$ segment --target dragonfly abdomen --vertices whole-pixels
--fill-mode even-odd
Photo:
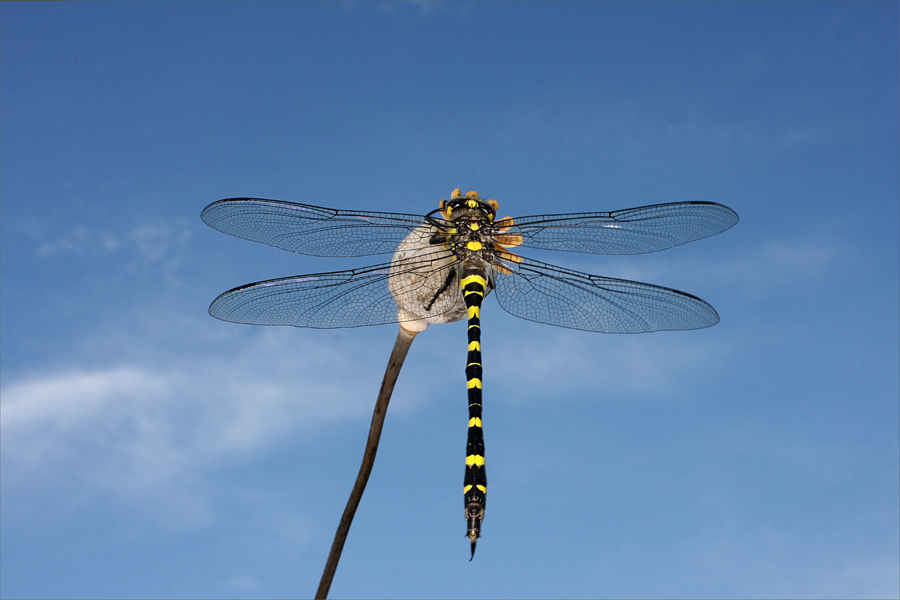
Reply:
[[[483,266],[465,263],[462,270],[460,282],[468,315],[468,347],[466,371],[469,413],[464,491],[465,515],[467,523],[467,536],[471,542],[471,553],[473,557],[485,510],[487,481],[485,472],[484,441],[482,422],[482,378],[480,320],[480,310],[487,288],[487,277]]]

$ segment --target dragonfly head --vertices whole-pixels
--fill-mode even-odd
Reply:
[[[441,211],[444,217],[449,221],[456,221],[462,217],[466,217],[472,219],[487,219],[490,223],[494,220],[498,204],[495,200],[485,200],[479,197],[477,191],[469,191],[463,196],[459,187],[452,192],[450,201],[441,201]]]

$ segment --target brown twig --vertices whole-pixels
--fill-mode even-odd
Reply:
[[[401,327],[389,360],[375,406],[366,447],[358,476],[352,490],[337,530],[328,559],[325,566],[316,595],[316,599],[326,599],[354,516],[364,491],[373,466],[387,409],[397,377],[416,333],[407,331]]]

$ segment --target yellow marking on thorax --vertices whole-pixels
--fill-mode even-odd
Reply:
[[[480,242],[476,241],[471,241],[467,243],[467,249],[471,251],[477,251],[482,250],[483,246]]]
[[[466,465],[470,467],[472,466],[479,467],[483,467],[485,463],[484,457],[479,455],[470,455],[466,457]]]
[[[468,316],[470,319],[473,318],[480,317],[480,310],[478,306],[470,306],[472,307],[468,307]]]
[[[478,341],[474,341],[469,343],[468,348],[469,351],[476,350],[481,350],[480,344]]]
[[[473,378],[467,381],[467,389],[477,388],[478,389],[482,389],[482,383],[480,379],[478,378]]]
[[[474,417],[469,420],[469,427],[482,427],[482,423],[481,419],[477,417]]]

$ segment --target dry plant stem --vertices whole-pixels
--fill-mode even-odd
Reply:
[[[354,516],[364,491],[373,466],[388,406],[397,377],[416,333],[409,332],[401,327],[388,363],[376,403],[373,415],[368,438],[360,470],[337,529],[330,553],[324,569],[316,595],[316,599],[326,599]]]

